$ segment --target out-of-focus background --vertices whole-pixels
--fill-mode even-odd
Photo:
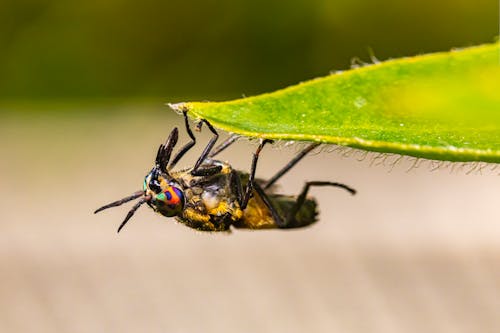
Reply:
[[[0,2],[0,332],[499,332],[500,328],[500,255],[499,168],[493,165],[416,163],[411,159],[384,158],[326,147],[307,158],[281,181],[282,193],[298,193],[306,180],[333,180],[348,183],[360,192],[355,198],[333,188],[313,189],[321,210],[320,221],[310,228],[287,231],[235,231],[231,235],[198,233],[142,207],[119,235],[115,234],[130,205],[92,215],[93,209],[138,190],[160,144],[174,126],[182,126],[182,119],[163,105],[167,102],[230,99],[269,91],[348,67],[355,56],[369,63],[371,50],[380,60],[491,42],[498,33],[498,1],[351,1],[299,0],[280,2],[248,0],[198,1],[119,0],[70,2],[58,0],[9,0]],[[266,147],[259,164],[258,177],[269,177],[298,151],[301,145]],[[221,156],[239,169],[248,170],[255,144],[242,140]],[[194,162],[202,144],[182,161],[186,166]],[[203,144],[209,138],[208,133],[197,134]]]

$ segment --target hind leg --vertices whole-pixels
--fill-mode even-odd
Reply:
[[[307,194],[311,186],[329,186],[338,187],[343,189],[349,192],[353,195],[356,194],[356,190],[344,184],[335,182],[321,181],[310,181],[306,183],[302,191],[297,198],[296,202],[288,213],[286,219],[286,225],[294,224],[296,215],[304,204],[305,203]]]
[[[271,213],[278,228],[295,228],[307,225],[313,222],[303,223],[307,221],[298,221],[296,218],[297,214],[304,205],[306,201],[307,194],[311,186],[328,186],[339,187],[349,192],[353,195],[356,193],[356,190],[344,184],[334,182],[322,181],[308,181],[304,186],[301,192],[297,197],[297,199],[284,218],[280,215],[270,199],[263,189],[255,183],[254,186],[254,190],[261,198]]]

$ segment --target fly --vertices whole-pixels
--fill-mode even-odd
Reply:
[[[187,112],[184,112],[185,127],[191,141],[181,148],[171,160],[171,156],[178,139],[178,129],[174,128],[165,143],[159,146],[154,166],[144,179],[143,188],[129,196],[101,207],[93,213],[97,213],[108,208],[119,206],[127,202],[138,199],[119,227],[118,232],[122,229],[140,206],[146,203],[155,211],[166,217],[174,217],[180,222],[199,231],[229,231],[230,227],[253,229],[263,229],[280,228],[284,229],[305,227],[315,222],[317,215],[317,204],[314,198],[306,197],[311,186],[330,186],[342,188],[353,195],[357,192],[353,188],[341,183],[325,181],[308,181],[298,196],[276,194],[273,185],[299,161],[319,144],[315,143],[309,145],[267,181],[255,178],[257,164],[260,153],[265,145],[273,141],[265,139],[261,141],[253,157],[251,168],[249,173],[233,169],[230,164],[213,158],[237,140],[238,136],[232,136],[214,149],[219,134],[207,120],[202,119],[196,126],[199,131],[204,123],[214,135],[207,145],[193,167],[181,170],[173,169],[179,161],[197,142],[189,125]]]

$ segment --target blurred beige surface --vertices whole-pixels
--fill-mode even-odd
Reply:
[[[129,194],[141,187],[143,177],[151,167],[157,146],[164,140],[173,126],[181,126],[181,118],[162,108],[155,113],[130,110],[103,116],[98,113],[78,116],[28,114],[3,116],[0,123],[1,160],[0,165],[0,332],[500,332],[500,215],[498,204],[500,185],[499,168],[488,166],[468,173],[469,167],[431,171],[429,163],[413,169],[409,158],[394,166],[371,165],[372,155],[359,162],[357,156],[343,157],[339,152],[312,154],[280,181],[283,193],[297,193],[305,180],[328,180],[345,182],[360,191],[355,198],[332,188],[315,189],[310,193],[318,198],[321,210],[320,221],[308,229],[288,231],[234,231],[231,235],[198,233],[154,213],[144,206],[118,236],[115,231],[130,207],[125,205],[93,216],[92,211],[101,205]],[[269,177],[293,156],[298,146],[264,149],[258,171],[260,177]],[[239,169],[248,169],[254,144],[241,141],[221,156]],[[181,161],[180,166],[192,163],[197,156],[194,152]],[[201,133],[200,142],[205,143],[209,133]]]

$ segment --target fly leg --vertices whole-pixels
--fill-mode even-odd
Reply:
[[[184,120],[187,133],[191,139],[191,141],[181,148],[179,152],[175,155],[174,159],[170,162],[169,169],[172,169],[177,163],[185,154],[188,151],[196,144],[196,139],[193,134],[190,128],[189,122],[187,114],[187,111],[183,111]]]
[[[254,184],[254,189],[255,191],[260,197],[266,206],[269,210],[272,216],[274,221],[278,227],[279,228],[286,228],[286,226],[287,222],[283,220],[283,219],[278,212],[265,192],[258,184]]]
[[[254,183],[256,168],[259,155],[265,144],[270,143],[272,143],[272,140],[265,139],[263,140],[262,140],[256,151],[253,155],[253,158],[249,177],[248,182],[247,181],[245,192],[241,201],[240,208],[244,211],[247,206],[248,202],[250,198],[255,184]]]
[[[218,133],[208,121],[203,119],[197,124],[196,129],[200,130],[204,122],[209,129],[214,135],[205,148],[195,164],[191,173],[194,175],[198,175],[197,172],[200,166],[209,155],[218,138]],[[169,169],[173,168],[177,163],[196,143],[196,139],[190,127],[186,109],[183,113],[186,130],[191,140],[191,141],[181,148],[181,149],[175,156],[169,165]],[[210,171],[206,170],[200,173],[200,175],[214,174],[221,170],[218,168],[211,168]],[[222,150],[226,148],[225,146]]]
[[[252,186],[254,191],[260,196],[262,200],[269,210],[277,226],[281,228],[286,228],[289,223],[288,219],[284,220],[280,215],[265,192],[265,188],[266,189],[270,187],[304,157],[311,151],[319,145],[319,143],[313,143],[308,146],[304,149],[298,154],[269,180],[267,182],[263,188],[257,184],[253,182],[255,170],[255,165],[257,161],[258,154],[265,143],[264,141],[259,148],[254,156],[254,162],[252,165],[253,177],[251,172]],[[242,209],[246,208],[248,202],[249,196],[247,193],[252,191],[252,187],[250,190],[248,184],[251,184],[250,179],[247,185],[247,189],[245,197],[247,199],[244,206],[242,204],[240,198],[240,205]],[[301,203],[297,210],[301,207],[303,203]]]
[[[243,195],[243,190],[239,174],[235,170],[231,170],[231,177],[230,181],[232,193],[234,193],[236,196],[237,201],[241,209],[242,205]]]
[[[209,155],[219,136],[217,132],[213,127],[207,120],[203,119],[198,123],[197,127],[198,131],[200,129],[204,122],[205,123],[209,129],[214,135],[210,140],[195,164],[192,171],[191,170],[191,174],[196,175],[196,172],[198,169],[207,158]]]
[[[222,169],[222,166],[218,165],[215,166],[203,167],[198,168],[197,170],[193,170],[191,171],[191,175],[196,176],[200,176],[207,177],[215,175],[220,173]]]
[[[307,194],[311,186],[329,186],[338,187],[343,189],[347,191],[352,195],[356,195],[356,190],[344,184],[335,182],[321,181],[310,181],[306,183],[302,191],[297,198],[295,203],[287,214],[284,227],[287,228],[294,227],[296,222],[296,215],[304,204],[305,203]]]
[[[240,135],[236,134],[232,134],[232,135],[228,137],[225,141],[218,145],[209,155],[210,158],[214,157],[230,146],[232,144],[237,141],[240,137]]]
[[[264,189],[268,189],[270,187],[280,178],[285,174],[303,158],[311,151],[315,148],[321,144],[318,143],[312,143],[304,149],[299,153],[289,162],[270,179],[267,182],[264,187]]]
[[[304,224],[297,221],[296,216],[306,201],[307,194],[311,186],[328,186],[339,187],[349,192],[353,195],[356,193],[356,190],[344,184],[334,182],[322,181],[310,181],[305,184],[303,189],[298,196],[296,201],[287,213],[284,219],[274,206],[272,202],[262,188],[256,184],[254,186],[255,191],[261,198],[271,213],[276,224],[280,228],[293,228],[302,227],[309,224]]]

